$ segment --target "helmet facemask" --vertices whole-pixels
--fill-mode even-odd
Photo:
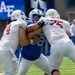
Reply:
[[[33,9],[29,14],[29,18],[36,22],[36,21],[40,20],[39,19],[42,15],[42,11],[38,9]]]

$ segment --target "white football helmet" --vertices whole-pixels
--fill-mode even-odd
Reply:
[[[14,21],[19,19],[24,20],[26,19],[26,17],[23,11],[20,10],[16,10],[12,12],[11,17],[11,21]]]
[[[58,12],[54,9],[51,9],[47,10],[47,11],[45,15],[45,17],[54,18],[60,18],[60,16]]]
[[[38,16],[42,16],[43,14],[41,10],[37,9],[33,9],[29,14],[29,18],[32,19],[33,19],[33,15],[37,14]]]

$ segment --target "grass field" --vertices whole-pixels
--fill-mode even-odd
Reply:
[[[75,75],[75,63],[73,63],[70,59],[66,58],[65,57],[60,67],[60,69],[61,75]],[[32,65],[27,74],[28,75],[43,75],[44,72],[39,69],[33,65]],[[2,71],[0,67],[0,73],[4,72]]]

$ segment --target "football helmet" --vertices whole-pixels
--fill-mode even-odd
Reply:
[[[33,19],[33,14],[34,16],[37,15],[40,17],[43,15],[42,11],[38,9],[33,9],[29,14],[29,18],[32,19]]]
[[[23,11],[20,10],[16,10],[12,12],[11,17],[11,21],[14,21],[19,19],[24,20],[26,19],[26,17]]]
[[[47,10],[47,11],[45,15],[45,17],[54,18],[60,18],[60,16],[58,12],[54,9],[51,9]]]

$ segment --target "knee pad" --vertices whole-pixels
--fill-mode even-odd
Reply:
[[[57,71],[59,72],[59,70],[54,69],[51,71],[51,75],[53,75],[54,72]]]

